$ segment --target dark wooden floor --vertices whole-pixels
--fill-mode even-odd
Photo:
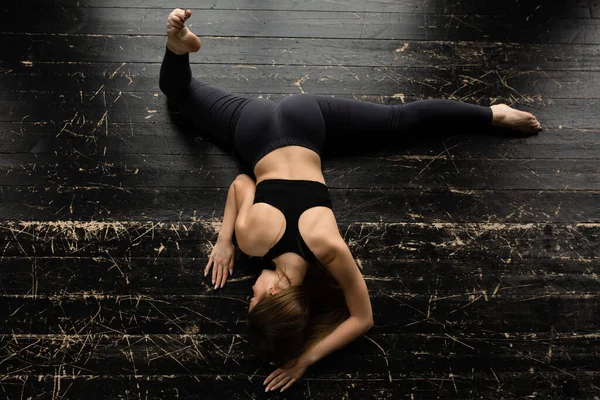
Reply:
[[[2,6],[0,60],[0,399],[245,399],[249,398],[340,399],[418,399],[441,398],[494,399],[591,399],[600,396],[599,242],[600,238],[600,6],[596,0],[551,1],[317,0],[179,1],[176,6],[193,8],[192,29],[203,37],[203,50],[192,58],[196,74],[233,92],[276,99],[303,92],[383,102],[405,102],[425,98],[458,99],[485,105],[502,101],[536,113],[547,132],[530,138],[460,135],[407,147],[331,159],[324,165],[341,231],[363,269],[372,297],[376,327],[364,338],[309,370],[303,380],[283,395],[263,393],[262,381],[273,369],[251,354],[244,339],[244,317],[255,270],[248,260],[238,259],[233,281],[215,292],[201,273],[219,225],[227,188],[239,169],[229,153],[177,126],[170,116],[156,79],[164,49],[164,22],[174,3],[156,0],[33,0]]]

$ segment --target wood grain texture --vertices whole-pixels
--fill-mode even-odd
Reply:
[[[62,335],[14,335],[22,345],[11,344],[8,337],[0,339],[3,345],[14,351],[20,351],[19,357],[11,358],[9,368],[36,375],[51,374],[63,364],[68,364],[68,375],[93,374],[102,377],[113,375],[126,375],[135,372],[140,375],[181,375],[190,374],[192,370],[202,369],[204,375],[241,375],[254,366],[253,356],[245,350],[248,346],[241,335],[186,335],[174,334],[146,336],[130,335],[97,334],[93,335],[72,335],[67,346]],[[523,363],[520,359],[525,352],[533,359],[540,360],[534,369],[539,373],[560,371],[570,364],[574,368],[584,366],[589,359],[588,350],[596,354],[599,350],[593,334],[579,336],[515,334],[507,337],[501,333],[483,333],[476,335],[470,335],[372,334],[350,345],[351,352],[335,354],[336,362],[325,363],[312,373],[322,379],[338,379],[347,374],[363,377],[377,374],[385,365],[386,357],[391,369],[410,366],[413,374],[426,374],[431,366],[441,369],[451,368],[459,377],[473,373],[471,365],[485,362],[486,355],[493,352],[497,353],[495,357],[504,366],[493,370],[498,374],[510,372],[528,372],[535,361]],[[268,367],[263,366],[256,373],[257,381],[264,377]],[[384,358],[378,345],[389,349]],[[232,349],[228,354],[221,348]]]
[[[600,183],[599,166],[595,160],[559,160],[539,159],[535,160],[485,159],[451,159],[431,157],[420,158],[362,157],[358,166],[355,157],[324,164],[325,178],[329,186],[336,188],[406,188],[417,189],[425,183],[436,188],[464,190],[478,189],[559,190],[596,190]],[[235,162],[231,156],[215,155],[200,157],[181,155],[151,155],[106,155],[82,156],[76,153],[68,157],[42,154],[5,154],[0,164],[0,172],[6,185],[17,186],[44,185],[48,183],[70,186],[147,187],[228,187],[238,173]]]
[[[0,122],[63,122],[63,126],[69,128],[73,123],[78,125],[87,121],[94,121],[99,129],[104,129],[105,133],[109,122],[166,122],[172,120],[163,97],[158,90],[154,92],[132,92],[128,91],[110,92],[94,91],[60,92],[0,91]],[[505,98],[492,98],[477,94],[473,96],[461,97],[462,101],[486,106],[495,103],[506,102],[523,110],[533,112],[548,128],[559,128],[564,127],[580,129],[584,132],[597,129],[600,124],[600,118],[597,112],[600,103],[598,99],[587,99],[545,98],[537,96],[530,98],[513,97]],[[361,94],[355,95],[341,94],[339,97],[385,104],[395,104],[427,98],[426,96],[416,97],[406,96],[391,89],[388,94]],[[243,87],[231,92],[247,97],[261,96],[277,102],[293,93],[302,93],[301,88],[285,88],[270,92],[253,93],[249,96]],[[331,91],[322,89],[312,94],[331,96]]]
[[[202,35],[217,36],[265,37],[303,37],[358,39],[366,38],[389,40],[403,39],[418,40],[443,40],[460,41],[478,37],[482,40],[536,43],[568,43],[593,44],[599,41],[597,19],[559,18],[559,29],[551,29],[556,26],[553,18],[528,17],[508,21],[492,15],[454,15],[436,14],[424,16],[418,13],[374,12],[308,11],[279,11],[205,10],[196,13],[190,23],[190,27],[202,26]],[[75,8],[41,7],[36,11],[48,18],[43,25],[27,25],[27,13],[17,7],[11,12],[14,17],[0,27],[1,33],[31,33],[141,35],[164,35],[165,9],[130,9],[125,13],[117,8],[95,8],[79,7]]]
[[[249,260],[238,253],[233,275],[224,291],[215,291],[203,273],[203,267],[206,263],[207,255],[192,258],[180,257],[175,258],[117,257],[107,253],[90,259],[84,255],[67,256],[27,257],[20,256],[4,257],[3,275],[0,281],[5,297],[23,296],[57,297],[68,293],[72,298],[83,297],[95,293],[113,297],[137,294],[145,297],[182,295],[189,296],[232,296],[245,301],[251,291],[251,286],[258,272],[255,268],[259,261]],[[404,296],[430,295],[435,297],[480,295],[494,297],[499,294],[506,295],[522,294],[523,288],[527,288],[527,297],[565,294],[571,288],[581,294],[597,294],[600,284],[597,278],[599,268],[590,257],[574,260],[556,257],[544,259],[517,258],[479,260],[467,259],[412,259],[400,257],[383,259],[364,257],[360,263],[369,289],[375,296],[393,296],[400,293]]]
[[[123,296],[66,294],[52,297],[30,295],[4,297],[5,308],[0,315],[3,324],[0,330],[1,334],[63,334],[67,335],[112,333],[117,335],[192,334],[198,333],[215,334],[246,334],[245,314],[248,308],[248,297],[219,295],[164,296],[122,295]],[[471,334],[482,330],[502,333],[527,332],[576,332],[580,334],[595,334],[600,320],[598,309],[600,297],[596,294],[495,295],[476,292],[437,298],[436,296],[395,293],[372,296],[373,314],[375,325],[370,333],[378,333]]]
[[[460,67],[445,68],[422,66],[349,67],[341,65],[315,66],[281,66],[241,64],[236,66],[217,64],[203,64],[193,66],[193,73],[197,79],[204,81],[209,77],[211,85],[247,93],[254,97],[265,91],[288,90],[290,94],[298,93],[298,80],[302,77],[301,88],[305,93],[339,95],[384,95],[393,89],[393,95],[409,98],[420,97],[432,97],[456,99],[470,98],[477,94],[483,97],[513,98],[533,102],[541,102],[544,98],[559,99],[597,99],[598,94],[594,89],[600,82],[600,72],[592,71],[567,72],[534,70],[530,71],[511,70],[501,71],[492,68]],[[71,64],[35,63],[29,67],[21,64],[0,76],[0,91],[83,92],[93,91],[97,93],[118,92],[125,88],[127,92],[159,92],[158,83],[160,64],[137,63],[133,64],[96,64],[83,63]]]
[[[582,71],[599,71],[600,46],[596,44],[551,44],[439,40],[434,42],[401,38],[397,40],[354,39],[350,42],[346,39],[324,38],[258,38],[211,36],[203,35],[201,52],[191,58],[191,63],[291,65],[382,66],[428,67],[478,66],[508,70],[530,70],[541,69],[545,71],[564,70]],[[4,34],[0,47],[3,54],[2,69],[6,73],[22,63],[27,66],[40,62],[62,63],[102,62],[126,63],[157,63],[161,61],[165,48],[165,38],[161,36],[137,35],[127,36],[62,34],[59,41],[53,34]],[[61,55],[60,60],[52,56],[57,53]]]
[[[201,135],[202,130],[182,124],[178,127],[168,122],[109,122],[100,127],[97,122],[84,121],[82,117],[79,123],[69,122],[27,122],[28,118],[21,122],[0,122],[0,139],[3,143],[3,154],[70,154],[76,151],[89,155],[139,154],[203,155],[231,154],[233,150]],[[392,149],[374,143],[371,149],[351,147],[345,150],[354,155],[420,157],[478,158],[484,156],[491,159],[501,158],[510,159],[550,158],[575,159],[595,159],[599,148],[595,146],[600,129],[561,127],[556,128],[548,127],[541,135],[529,136],[491,131],[481,135],[471,134],[444,135],[444,130],[439,130],[427,136],[422,130],[417,136],[414,132],[398,133],[404,140]],[[328,160],[343,154],[342,150],[327,156]]]
[[[253,354],[245,338],[245,319],[251,287],[265,262],[237,254],[234,273],[224,289],[216,290],[202,271],[220,226],[226,191],[236,174],[246,171],[231,148],[215,142],[168,107],[157,81],[165,44],[165,19],[173,4],[159,0],[33,0],[25,4],[3,4],[0,74],[0,399],[309,399],[584,399],[600,397],[598,360],[600,212],[599,5],[591,1],[360,1],[181,1],[176,6],[194,9],[191,27],[202,39],[203,51],[192,56],[192,70],[203,80],[244,96],[278,100],[300,92],[397,105],[426,98],[452,98],[486,106],[504,102],[537,115],[546,132],[528,138],[503,131],[445,127],[437,131],[404,132],[392,140],[376,144],[331,142],[323,164],[340,230],[364,276],[372,298],[375,326],[366,336],[317,364],[285,394],[265,394],[262,382],[274,368]]]
[[[597,242],[600,230],[599,223],[581,223],[559,224],[537,223],[519,224],[483,222],[469,223],[356,222],[348,224],[340,224],[340,230],[356,258],[383,259],[407,258],[412,259],[466,259],[473,257],[483,260],[511,259],[564,257],[571,258],[593,258],[598,256]],[[219,225],[218,221],[201,221],[193,222],[81,221],[63,221],[47,222],[41,221],[1,222],[0,227],[5,242],[3,256],[77,256],[100,257],[104,255],[124,255],[128,257],[204,257],[207,243],[215,238]]]
[[[575,18],[589,18],[596,17],[598,5],[584,1],[556,1],[540,6],[538,2],[530,0],[522,1],[512,0],[500,3],[494,2],[479,3],[473,0],[457,2],[449,1],[417,1],[411,0],[400,2],[392,0],[364,1],[354,0],[321,2],[296,0],[268,1],[250,0],[242,3],[232,0],[224,0],[202,4],[192,0],[182,0],[178,4],[180,8],[196,8],[202,10],[243,10],[320,11],[360,11],[383,12],[417,12],[421,14],[471,14],[475,8],[478,14],[510,15],[517,13],[529,16],[538,15],[549,16],[558,14]],[[168,12],[173,8],[159,0],[136,0],[125,2],[113,0],[32,0],[30,4],[43,6],[54,5],[65,7],[77,7],[144,8],[163,9]]]
[[[10,379],[10,394],[16,396],[25,395],[43,397],[58,393],[63,399],[77,399],[83,396],[94,399],[137,399],[142,396],[151,399],[193,398],[200,393],[209,398],[218,398],[225,396],[229,399],[268,398],[303,399],[307,398],[326,399],[342,394],[348,398],[393,399],[399,396],[421,398],[433,397],[442,399],[471,398],[501,399],[539,395],[556,400],[567,397],[599,393],[594,381],[598,379],[597,373],[583,372],[580,380],[562,376],[560,372],[496,374],[492,368],[488,368],[483,372],[474,372],[468,375],[430,374],[424,377],[415,374],[393,375],[391,383],[387,374],[362,376],[348,375],[335,379],[308,378],[297,384],[296,389],[282,394],[274,393],[264,394],[261,385],[262,379],[253,375],[249,383],[247,374],[210,376],[204,375],[183,375],[149,376],[119,375],[98,379],[93,375],[65,376],[60,379],[60,390],[56,390],[58,378],[54,375],[18,376]]]
[[[452,188],[404,190],[381,188],[349,189],[342,188],[329,188],[338,222],[347,223],[358,221],[388,221],[424,223],[437,222],[476,222],[533,223],[541,221],[548,223],[600,222],[600,210],[596,206],[600,200],[600,192],[584,190],[461,190]],[[226,197],[226,187],[213,188],[155,188],[139,187],[117,188],[100,185],[92,186],[69,186],[55,187],[41,185],[37,187],[9,186],[0,189],[0,211],[4,220],[61,221],[73,219],[81,221],[129,221],[190,221],[194,220],[209,221],[220,217]]]

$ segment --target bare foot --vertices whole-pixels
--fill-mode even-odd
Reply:
[[[493,113],[492,125],[515,130],[526,133],[535,133],[540,131],[543,129],[535,116],[530,113],[517,110],[505,104],[501,104],[497,105],[494,105],[490,107]]]
[[[201,46],[200,39],[185,26],[185,21],[189,19],[193,13],[189,10],[174,9],[168,17],[167,24],[167,48],[176,54],[180,55],[198,51]]]

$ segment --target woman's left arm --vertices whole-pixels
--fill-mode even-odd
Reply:
[[[338,282],[343,290],[346,303],[351,316],[336,328],[333,332],[307,350],[301,357],[312,364],[323,358],[334,351],[340,349],[364,334],[373,326],[373,318],[371,302],[365,281],[348,247],[340,236],[329,239],[329,246],[328,256],[322,260],[323,264]]]
[[[350,316],[326,337],[308,349],[293,363],[277,370],[266,379],[267,391],[275,390],[282,386],[282,392],[298,380],[308,367],[333,352],[347,345],[367,332],[373,325],[372,309],[367,287],[363,277],[348,247],[342,238],[337,235],[327,241],[327,256],[320,260],[342,287]]]

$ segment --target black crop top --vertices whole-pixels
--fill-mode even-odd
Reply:
[[[302,180],[268,179],[257,184],[255,194],[254,203],[266,203],[280,210],[284,215],[286,222],[286,230],[280,239],[263,257],[271,260],[278,256],[287,252],[296,253],[306,260],[312,262],[317,262],[316,258],[304,241],[299,231],[298,221],[303,212],[313,207],[322,206],[332,209],[332,205],[327,186],[319,182]]]

